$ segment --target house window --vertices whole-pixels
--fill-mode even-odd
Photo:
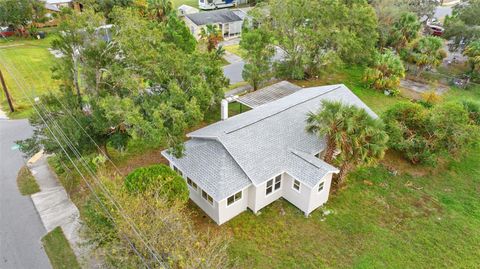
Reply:
[[[293,183],[293,188],[298,191],[300,191],[300,182],[298,180],[294,180]]]
[[[206,200],[212,205],[213,205],[213,198],[209,195],[203,190],[202,191],[202,197]]]
[[[318,192],[321,192],[324,188],[324,182],[321,182],[319,185]]]
[[[173,166],[173,170],[179,174],[182,175],[182,173],[174,164]]]
[[[281,175],[279,175],[275,177],[275,185],[274,190],[278,190],[281,186]]]
[[[267,195],[273,192],[273,179],[272,179],[268,181],[267,180],[266,191],[266,195]]]
[[[239,192],[231,196],[227,199],[227,206],[228,206],[234,203],[242,198],[242,191]]]
[[[279,175],[272,179],[267,181],[266,190],[266,195],[267,195],[271,194],[275,189],[275,191],[278,190],[281,186],[281,175]]]
[[[196,183],[191,180],[191,179],[187,177],[187,184],[193,188],[195,190],[197,190],[197,186],[198,187]]]

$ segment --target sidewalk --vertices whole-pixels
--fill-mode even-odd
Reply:
[[[47,158],[43,153],[39,153],[29,160],[28,166],[32,174],[36,179],[41,191],[31,196],[33,202],[39,214],[43,224],[48,233],[58,226],[62,228],[66,238],[69,242],[80,263],[90,260],[88,257],[90,250],[81,240],[79,233],[81,227],[79,211],[75,205],[69,198],[67,193],[63,187],[59,183],[55,174],[50,169],[47,162]]]

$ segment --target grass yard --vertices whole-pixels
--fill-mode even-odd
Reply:
[[[4,75],[7,86],[13,99],[14,105],[17,111],[8,115],[12,118],[26,118],[32,111],[31,106],[23,91],[18,87],[14,79],[9,75],[10,71],[27,89],[27,94],[30,99],[41,94],[56,88],[57,84],[51,77],[51,70],[54,59],[53,55],[47,50],[50,46],[52,36],[42,40],[38,40],[18,38],[5,40],[0,40],[0,67]],[[8,111],[8,105],[2,90],[0,102],[3,111]]]
[[[236,45],[232,45],[224,46],[223,48],[227,51],[231,53],[235,54],[239,56],[242,56],[242,50],[238,44]]]
[[[30,195],[39,192],[40,190],[39,186],[28,168],[29,167],[23,166],[19,171],[17,177],[17,185],[19,190],[22,195]]]
[[[197,8],[198,8],[198,0],[172,0],[172,1],[174,8],[178,8],[180,6],[184,4],[187,5]]]
[[[44,246],[46,252],[52,265],[53,269],[79,269],[81,268],[72,249],[64,235],[63,230],[59,227],[57,227],[42,238],[42,242]]]
[[[366,88],[362,81],[364,70],[362,67],[354,66],[355,67],[345,68],[337,72],[328,73],[321,76],[317,79],[312,80],[290,81],[293,83],[303,87],[310,87],[327,85],[338,84],[344,84],[372,109],[379,115],[392,105],[402,100],[407,100],[400,96],[393,97],[385,95],[381,92]]]
[[[285,200],[279,200],[264,208],[258,217],[249,211],[238,216],[219,228],[197,208],[194,213],[202,227],[234,235],[229,250],[229,255],[239,268],[476,268],[480,262],[480,202],[478,198],[480,194],[480,147],[476,146],[460,161],[451,160],[434,172],[423,176],[413,176],[407,173],[394,176],[382,166],[359,170],[349,176],[347,186],[337,194],[332,195],[325,208],[316,210],[309,218],[305,218],[302,212]],[[404,161],[400,163],[394,158],[395,168],[399,169],[412,166]],[[411,167],[407,170],[429,170],[422,167]],[[322,213],[328,210],[333,213],[326,216]]]

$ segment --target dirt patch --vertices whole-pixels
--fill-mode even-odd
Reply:
[[[151,150],[141,154],[134,156],[130,158],[125,162],[118,165],[117,166],[122,176],[128,175],[132,171],[137,168],[157,164],[164,164],[168,165],[168,160],[164,158],[161,154],[162,149],[154,149],[156,150]]]
[[[431,166],[413,165],[407,160],[398,152],[389,149],[386,153],[384,158],[381,163],[390,171],[394,173],[404,174],[408,174],[415,177],[420,177],[428,175],[432,173],[436,169]]]
[[[420,100],[422,98],[422,94],[434,90],[440,96],[448,91],[449,87],[438,83],[434,84],[429,84],[429,83],[411,79],[403,79],[400,83],[400,91],[402,96],[412,99],[416,100]]]

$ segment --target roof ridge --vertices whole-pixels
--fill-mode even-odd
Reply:
[[[253,184],[254,182],[250,176],[248,175],[246,171],[240,164],[232,154],[230,151],[224,144],[219,137],[216,140],[226,151],[228,154],[238,166],[240,169],[247,177],[252,183]],[[224,171],[222,168],[222,172]],[[193,139],[195,139],[194,137]]]
[[[309,101],[323,95],[327,94],[340,88],[344,85],[340,84],[332,89],[328,90],[325,92],[321,93],[309,98],[302,101],[289,106],[259,119],[247,124],[243,125],[244,126],[234,128],[233,130],[225,131],[225,134],[230,134],[237,131],[249,126],[250,126],[264,120],[281,113],[292,108]],[[277,100],[273,102],[276,102],[286,97],[282,98]]]
[[[291,149],[290,152],[299,158],[303,160],[309,164],[319,169],[326,170],[325,167],[321,167],[307,159],[306,157],[302,156],[303,154],[307,155],[309,154],[305,152],[300,150]],[[334,168],[337,170],[339,169],[330,164],[320,159],[314,158],[323,164],[325,164]]]

